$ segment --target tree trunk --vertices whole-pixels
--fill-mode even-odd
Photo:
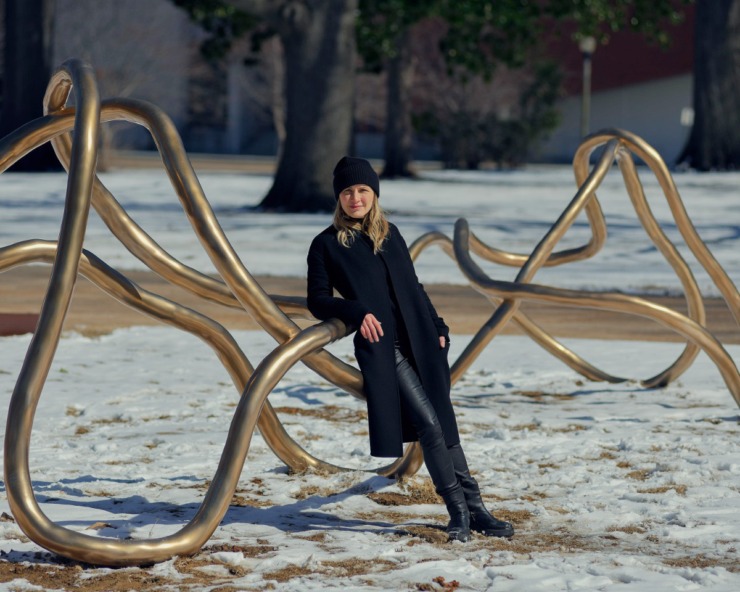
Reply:
[[[2,88],[2,110],[0,114],[0,138],[25,124],[43,115],[43,99],[52,69],[54,0],[5,0],[5,21],[4,76]],[[47,143],[19,160],[10,170],[17,171],[37,171],[62,170],[50,144]]]
[[[413,77],[413,65],[410,58],[409,38],[408,34],[401,34],[396,41],[396,54],[387,65],[387,103],[384,151],[385,164],[382,175],[385,178],[409,177],[414,176],[408,167],[411,161],[412,141],[412,130],[409,103],[409,98]]]
[[[280,12],[277,28],[284,48],[285,68],[286,135],[272,187],[260,204],[263,209],[290,212],[332,210],[335,205],[331,181],[333,168],[337,160],[348,152],[350,147],[355,79],[355,15],[358,0],[316,0],[291,3]]]
[[[740,71],[740,0],[704,0],[696,3],[694,70],[694,122],[688,142],[678,161],[700,171],[736,169],[740,168]]]

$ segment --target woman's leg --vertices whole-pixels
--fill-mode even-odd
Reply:
[[[414,369],[398,348],[396,350],[396,366],[401,402],[417,432],[422,449],[426,465],[438,494],[444,499],[450,518],[447,530],[450,540],[468,541],[470,537],[469,521],[470,517],[464,493],[456,475],[452,459],[446,445],[443,432],[433,407],[426,394]]]
[[[479,487],[476,480],[471,476],[462,447],[457,444],[448,448],[457,478],[463,490],[470,516],[470,528],[487,536],[510,537],[515,533],[511,523],[496,519],[486,508],[482,500]]]

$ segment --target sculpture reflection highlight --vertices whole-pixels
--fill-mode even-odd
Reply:
[[[174,125],[162,110],[148,103],[131,99],[100,100],[91,67],[73,59],[61,66],[51,77],[44,100],[44,116],[27,124],[0,140],[0,174],[30,151],[50,140],[68,175],[65,208],[58,241],[29,240],[0,247],[0,271],[39,261],[54,265],[40,317],[9,404],[4,450],[5,483],[10,507],[21,530],[38,545],[76,561],[109,566],[143,565],[197,552],[214,532],[229,507],[257,425],[272,451],[291,469],[346,470],[312,456],[288,435],[268,400],[268,395],[292,365],[302,362],[337,386],[362,399],[362,379],[358,371],[322,349],[348,332],[338,319],[301,329],[292,319],[311,319],[303,299],[269,296],[249,272],[227,240],[191,166]],[[178,532],[162,538],[131,540],[107,539],[74,531],[51,522],[39,506],[32,487],[28,461],[33,419],[58,342],[75,283],[80,274],[122,303],[205,340],[228,371],[241,396],[214,476],[196,516]],[[684,240],[724,297],[736,321],[740,322],[740,294],[697,234],[662,158],[640,138],[622,130],[605,130],[585,138],[574,158],[577,193],[531,254],[510,253],[486,245],[471,233],[466,220],[458,220],[452,239],[435,232],[423,235],[410,246],[413,259],[431,245],[440,245],[474,287],[491,301],[494,311],[452,366],[452,380],[456,382],[509,320],[515,323],[541,346],[590,380],[625,381],[598,369],[552,337],[520,310],[520,303],[527,300],[618,311],[650,318],[686,338],[686,346],[674,363],[654,377],[643,380],[644,387],[664,386],[685,372],[701,349],[713,360],[735,400],[740,406],[740,375],[731,357],[707,328],[702,298],[690,269],[651,214],[631,154],[643,160],[657,178]],[[678,275],[687,298],[687,316],[638,297],[558,288],[531,283],[540,267],[562,265],[594,256],[606,242],[606,224],[595,191],[616,160],[627,190],[644,230]],[[173,258],[129,216],[95,174],[99,124],[120,119],[144,126],[153,136],[174,189],[199,240],[218,271],[220,280],[206,275]],[[203,315],[142,288],[82,247],[91,205],[112,233],[131,253],[164,279],[205,299],[247,311],[279,344],[255,369],[225,327]],[[418,444],[411,444],[396,462],[373,470],[382,475],[413,475],[423,462]],[[584,246],[559,251],[555,248],[581,211],[587,216],[592,236]],[[471,257],[520,268],[513,283],[491,279]],[[596,148],[604,148],[595,166],[589,169],[589,158]],[[73,89],[77,108],[66,106]]]

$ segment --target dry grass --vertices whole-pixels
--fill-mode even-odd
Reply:
[[[639,469],[631,471],[625,475],[625,477],[631,479],[635,480],[644,481],[648,479],[653,471],[646,469]]]
[[[317,566],[310,568],[292,565],[272,572],[264,573],[264,579],[280,582],[285,582],[297,577],[302,577],[312,575],[329,575],[335,577],[351,577],[375,573],[383,573],[396,567],[395,563],[389,560],[377,559],[369,560],[354,558],[349,560],[329,561],[320,561]]]
[[[338,491],[334,488],[320,487],[316,485],[304,485],[296,492],[290,495],[297,500],[303,500],[313,496],[329,497],[338,493]]]
[[[368,523],[379,522],[383,522],[394,525],[406,523],[412,520],[416,521],[420,519],[429,520],[432,522],[437,522],[441,519],[439,515],[425,516],[420,516],[416,514],[409,514],[387,510],[380,510],[371,512],[357,512],[353,515],[358,519]]]
[[[495,514],[497,518],[511,522],[515,527],[520,526],[531,521],[534,517],[533,513],[527,510],[509,510],[501,507],[500,509],[496,509]]]
[[[93,420],[92,423],[96,425],[107,425],[124,424],[131,423],[131,418],[126,418],[117,414],[116,416],[108,418],[101,418]]]
[[[603,450],[597,458],[592,460],[612,460],[617,458],[617,455],[612,452],[608,450]]]
[[[629,534],[644,534],[646,531],[646,529],[638,525],[632,524],[630,525],[617,525],[611,526],[607,528],[607,532],[623,532]]]
[[[405,506],[423,504],[441,504],[442,500],[435,490],[431,480],[427,479],[408,479],[399,482],[399,487],[406,493],[388,492],[376,492],[368,494],[367,497],[380,505],[389,506]]]
[[[574,399],[573,395],[558,393],[549,393],[537,390],[536,391],[514,390],[513,389],[512,394],[526,397],[538,402],[544,402],[547,400],[558,400],[567,401]]]
[[[272,502],[266,499],[256,499],[251,497],[249,498],[242,496],[243,495],[234,494],[230,503],[231,506],[242,507],[253,507],[257,508],[270,507],[274,505]]]
[[[437,576],[432,579],[431,583],[417,583],[414,588],[419,591],[451,591],[456,590],[460,587],[460,583],[456,580],[447,581],[443,576]]]
[[[205,546],[198,556],[206,556],[213,553],[220,552],[225,552],[240,553],[245,557],[258,557],[262,555],[274,553],[279,550],[275,546],[263,544],[257,545],[243,545],[225,544]]]
[[[44,589],[53,581],[55,590],[97,592],[126,592],[133,589],[148,592],[167,588],[193,592],[207,587],[221,592],[241,590],[270,590],[280,583],[299,577],[315,578],[367,576],[370,583],[372,574],[385,573],[407,565],[376,558],[366,559],[357,557],[339,561],[322,561],[310,567],[295,565],[265,573],[264,580],[249,588],[238,585],[237,580],[248,574],[244,567],[224,564],[213,556],[221,552],[239,553],[248,558],[270,557],[280,553],[280,549],[263,538],[250,545],[216,544],[207,546],[194,556],[177,558],[173,564],[178,576],[169,577],[156,574],[150,567],[103,570],[62,559],[45,552],[37,552],[34,562],[16,563],[0,560],[0,583],[26,580],[30,586]],[[733,549],[722,556],[695,554],[680,544],[670,543],[655,535],[647,535],[649,524],[612,525],[604,534],[581,534],[567,527],[545,530],[538,529],[534,514],[526,510],[510,510],[501,507],[494,512],[500,518],[514,523],[518,533],[511,539],[503,539],[476,534],[464,548],[466,553],[506,551],[516,556],[528,558],[540,553],[572,554],[576,553],[610,551],[629,555],[634,553],[655,559],[670,567],[700,569],[720,567],[735,573],[740,572],[740,565]],[[443,515],[424,517],[396,512],[381,511],[376,513],[356,514],[357,519],[371,521],[384,520],[391,524],[413,523],[399,526],[396,531],[398,537],[408,537],[405,546],[427,545],[449,549]],[[418,590],[456,590],[456,582],[437,579],[432,572],[428,581],[412,584]],[[327,532],[318,532],[296,538],[321,544],[326,542]],[[615,532],[641,536],[636,538],[613,536]],[[12,517],[0,515],[0,520],[11,521]],[[424,484],[413,483],[412,492]],[[420,519],[429,520],[429,524],[419,524]],[[212,570],[217,565],[221,570]]]
[[[547,493],[536,491],[534,492],[530,492],[518,496],[518,499],[525,501],[536,502],[534,501],[539,501],[548,497]],[[500,501],[506,501],[505,499]]]
[[[540,425],[536,423],[530,423],[526,424],[518,424],[507,428],[511,431],[533,431],[539,429]]]
[[[429,525],[414,525],[406,526],[397,533],[403,535],[410,535],[414,537],[412,540],[437,546],[449,544],[448,537],[445,526],[441,524],[439,526]]]
[[[659,494],[664,493],[668,491],[674,490],[678,494],[682,496],[686,496],[687,486],[682,484],[670,484],[672,485],[667,485],[648,488],[640,489],[637,490],[638,493]]]
[[[46,564],[22,564],[0,563],[0,582],[5,583],[20,579],[26,580],[29,584],[40,589],[46,589],[51,581],[54,589],[68,591],[83,589],[88,592],[127,592],[131,590],[149,591],[160,590],[165,586],[194,585],[198,583],[198,579],[187,577],[182,580],[175,581],[159,575],[155,575],[145,569],[132,569],[112,570],[106,573],[93,574],[85,574],[86,568],[79,564],[69,564],[64,567]],[[202,578],[202,585],[206,584],[206,578]],[[17,589],[28,589],[24,586]]]
[[[567,433],[580,431],[584,431],[590,428],[586,426],[581,424],[567,424],[569,425],[557,428],[550,428],[548,432],[557,433]]]
[[[353,423],[363,421],[367,419],[367,411],[363,409],[349,409],[335,405],[322,405],[315,408],[301,408],[284,406],[274,408],[277,413],[283,415],[292,415],[306,417],[310,417],[330,421],[346,423]]]
[[[663,563],[671,567],[687,567],[697,569],[704,569],[710,567],[722,567],[733,573],[740,573],[740,563],[736,557],[708,557],[704,554],[698,554],[664,559]]]

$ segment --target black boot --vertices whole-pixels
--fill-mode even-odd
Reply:
[[[459,484],[446,493],[441,494],[446,505],[450,518],[447,528],[448,537],[449,541],[456,541],[467,542],[471,538],[470,527],[470,515],[463,490]]]
[[[461,486],[470,516],[470,529],[488,536],[511,538],[514,534],[514,529],[511,523],[497,519],[485,508],[477,482],[470,474],[463,450],[459,444],[448,448],[451,456],[458,481]]]
[[[437,493],[442,497],[447,507],[450,518],[447,530],[450,541],[456,540],[464,542],[470,540],[470,516],[464,492],[458,480],[453,461],[446,444],[444,434],[433,406],[427,396],[415,370],[397,344],[395,350],[396,369],[402,406],[416,430],[423,453],[424,460]]]

